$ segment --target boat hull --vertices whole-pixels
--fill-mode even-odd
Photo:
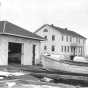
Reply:
[[[62,61],[58,61],[54,60],[47,56],[44,56],[43,54],[42,59],[42,64],[44,68],[52,71],[63,71],[61,72],[65,71],[63,72],[73,73],[86,74],[88,74],[88,67],[86,66],[80,65],[70,64],[70,62],[68,63],[66,63]]]

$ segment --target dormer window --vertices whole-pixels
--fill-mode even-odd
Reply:
[[[44,32],[48,32],[48,30],[46,29],[44,29]]]

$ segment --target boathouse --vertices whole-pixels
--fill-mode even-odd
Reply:
[[[37,63],[38,63],[40,56],[40,41],[44,41],[45,39],[39,36],[24,29],[18,26],[13,24],[13,23],[6,21],[0,21],[0,65],[7,65],[11,63],[17,63],[21,65],[33,65]]]

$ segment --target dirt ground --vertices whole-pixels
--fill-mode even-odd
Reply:
[[[80,85],[74,86],[75,85],[70,85],[62,83],[57,82],[59,83],[55,83],[45,82],[40,79],[42,78],[35,77],[31,75],[30,76],[30,72],[34,72],[32,71],[36,72],[40,72],[47,71],[45,69],[39,66],[26,66],[14,65],[11,65],[7,66],[0,66],[0,71],[14,73],[24,73],[24,75],[19,75],[21,76],[15,75],[11,75],[11,74],[8,76],[0,75],[0,77],[5,77],[2,79],[0,79],[0,88],[81,88]]]

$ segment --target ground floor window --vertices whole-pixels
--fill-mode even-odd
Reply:
[[[61,46],[61,50],[63,53],[63,46]]]
[[[56,46],[52,45],[52,51],[55,51],[55,47]]]
[[[45,50],[47,50],[47,46],[45,44],[44,49]]]

